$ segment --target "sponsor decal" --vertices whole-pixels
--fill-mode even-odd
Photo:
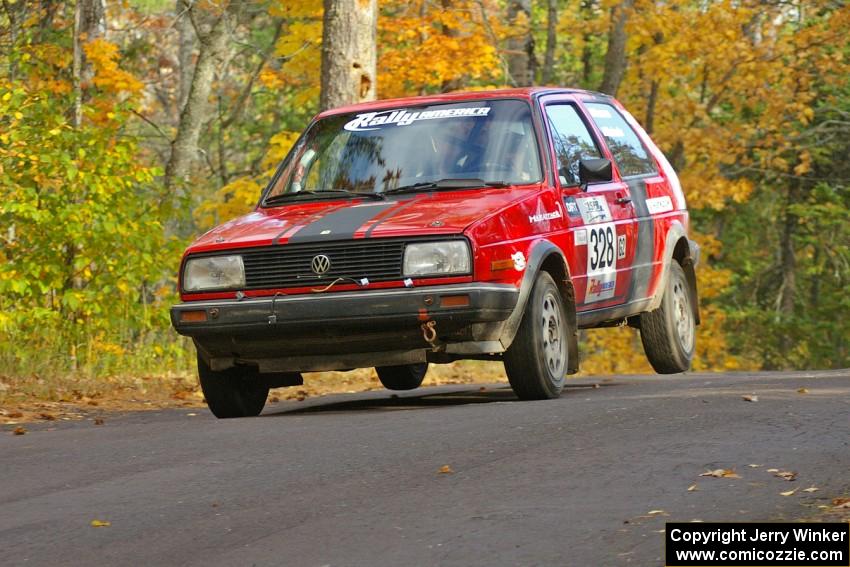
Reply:
[[[612,275],[600,278],[589,278],[589,280],[586,302],[597,301],[613,297],[616,285],[616,279],[614,274],[610,274]]]
[[[619,260],[623,260],[626,256],[626,235],[624,234],[622,235],[618,235],[617,258]]]
[[[616,285],[616,273],[617,255],[614,248],[616,229],[614,223],[603,223],[588,228],[587,243],[587,265],[588,285],[585,297],[586,303],[608,299],[614,296]]]
[[[592,117],[596,118],[609,119],[612,117],[611,113],[607,110],[602,108],[596,107],[589,107],[589,111]]]
[[[577,205],[574,197],[567,197],[564,199],[564,203],[567,213],[567,215],[572,218],[580,217],[581,215],[578,205]]]
[[[555,210],[557,211],[537,213],[533,215],[529,215],[529,223],[537,223],[550,220],[557,219],[562,217],[561,211]]]
[[[649,214],[656,214],[666,212],[673,210],[672,199],[668,196],[646,199],[646,204]]]
[[[583,229],[575,231],[575,245],[587,245],[587,231]]]
[[[523,253],[519,251],[511,255],[511,259],[512,259],[514,263],[514,267],[516,271],[521,271],[525,269],[526,265],[526,260]]]
[[[603,126],[600,128],[604,136],[611,138],[621,138],[625,136],[625,134],[623,130],[619,128],[613,127]]]
[[[375,130],[388,126],[406,126],[418,121],[438,119],[468,117],[483,117],[488,115],[491,107],[463,107],[446,109],[422,111],[409,111],[400,109],[358,114],[355,118],[344,125],[344,129],[350,131],[366,131]]]
[[[610,222],[612,218],[606,199],[601,196],[595,196],[593,197],[582,198],[576,200],[582,218],[585,224],[590,224],[602,222]]]

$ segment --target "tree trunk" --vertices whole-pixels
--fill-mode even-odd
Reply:
[[[798,223],[798,217],[789,209],[795,201],[796,192],[793,184],[788,188],[785,214],[781,224],[780,247],[779,253],[780,257],[781,283],[776,301],[777,317],[780,321],[787,322],[793,317],[795,310],[795,303],[797,290],[796,267],[796,258],[794,244],[794,237]],[[779,340],[779,347],[782,353],[789,355],[794,346],[794,337],[787,333],[783,333]]]
[[[633,0],[624,0],[619,4],[611,9],[611,16],[603,79],[599,88],[601,92],[615,96],[625,73],[627,61],[626,54],[627,35],[626,26],[633,4]]]
[[[796,259],[793,239],[797,228],[798,218],[790,209],[795,201],[795,192],[793,187],[789,187],[787,194],[786,209],[781,229],[780,244],[780,265],[782,276],[782,280],[777,301],[777,310],[782,316],[787,317],[793,315],[794,311],[796,291]]]
[[[660,84],[658,80],[652,80],[650,86],[650,90],[648,98],[645,119],[643,126],[648,134],[652,134],[654,129],[654,122],[655,110],[657,102],[659,87]]]
[[[91,79],[93,73],[86,62],[83,45],[105,34],[105,6],[102,0],[77,0],[75,4],[73,43],[72,78],[74,101],[72,121],[75,128],[79,128],[82,122],[83,85]]]
[[[227,27],[228,14],[226,10],[215,16],[205,25],[198,21],[203,17],[200,13],[192,15],[195,31],[198,37],[199,53],[186,102],[181,112],[176,136],[171,145],[171,154],[165,170],[164,182],[167,189],[173,189],[177,182],[185,179],[193,162],[197,156],[200,133],[209,113],[209,98],[215,71],[227,43]],[[198,8],[188,7],[190,14]]]
[[[175,26],[178,32],[178,84],[175,116],[179,117],[183,110],[189,95],[193,73],[193,66],[192,57],[195,45],[195,36],[189,14],[183,0],[176,0],[176,16]]]
[[[517,20],[522,17],[526,22],[520,32],[507,40],[507,55],[508,71],[512,83],[516,86],[529,86],[533,84],[535,76],[536,64],[534,53],[534,42],[531,25],[531,0],[510,0],[507,9],[507,17],[509,25],[515,25]]]
[[[582,80],[581,85],[586,88],[590,88],[593,69],[593,54],[590,43],[592,35],[585,31],[582,35],[582,42],[583,46],[581,55],[582,69]],[[581,21],[585,24],[590,21],[593,17],[594,0],[583,0],[580,7]]]
[[[461,88],[461,82],[458,78],[455,77],[443,80],[441,86],[441,92],[449,92]],[[458,30],[448,26],[443,23],[441,26],[442,35],[451,38],[458,37]],[[454,0],[440,0],[441,9],[444,13],[455,9]],[[423,6],[426,4],[423,1]]]
[[[377,52],[376,44],[377,28],[377,0],[324,0],[324,17],[323,21],[321,89],[320,108],[323,110],[376,98]]]
[[[558,21],[557,0],[548,0],[547,21],[547,37],[543,69],[542,74],[542,83],[547,84],[552,83],[554,72],[554,60],[557,38],[557,25]]]

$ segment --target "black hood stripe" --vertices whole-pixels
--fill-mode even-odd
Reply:
[[[395,208],[386,209],[385,212],[375,218],[373,223],[366,231],[363,238],[369,238],[374,230],[380,225],[390,219],[395,217],[400,212],[414,204],[416,200],[415,196],[407,196],[395,202],[400,205]]]
[[[398,202],[380,202],[347,206],[324,215],[318,219],[302,227],[288,239],[287,243],[297,243],[352,239],[354,235],[365,223],[392,207],[396,206]]]
[[[284,229],[273,239],[272,244],[275,245],[279,244],[284,235],[289,233],[293,233],[315,221],[322,216],[337,210],[341,207],[345,206],[344,202],[343,204],[336,204],[313,213],[308,216],[307,219],[295,224],[291,224]]]

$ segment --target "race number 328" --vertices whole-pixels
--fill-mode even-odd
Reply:
[[[606,272],[612,270],[615,266],[616,257],[614,248],[616,237],[614,226],[613,224],[608,223],[589,228],[588,249],[588,273]]]
[[[617,275],[616,269],[617,255],[615,251],[615,243],[617,239],[616,230],[614,223],[599,223],[599,224],[587,226],[587,281],[585,297],[585,303],[610,299],[615,295]]]

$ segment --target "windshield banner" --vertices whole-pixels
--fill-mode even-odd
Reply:
[[[407,126],[417,121],[426,120],[462,117],[481,117],[489,115],[490,107],[467,107],[436,110],[409,112],[405,110],[392,110],[359,114],[355,118],[344,125],[344,129],[350,131],[362,131],[375,130],[388,125]]]

